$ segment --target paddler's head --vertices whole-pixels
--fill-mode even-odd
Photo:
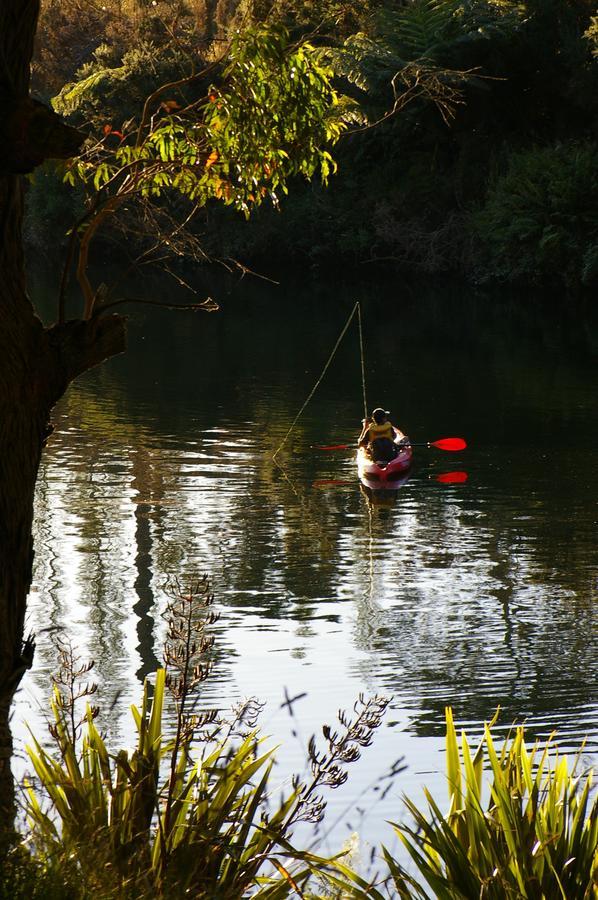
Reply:
[[[372,413],[372,418],[374,422],[378,425],[384,424],[390,414],[389,412],[384,410],[381,408],[375,408]]]

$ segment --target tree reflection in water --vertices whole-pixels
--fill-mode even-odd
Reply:
[[[445,705],[452,704],[459,720],[474,727],[503,705],[502,725],[527,718],[534,733],[545,735],[557,726],[567,747],[589,733],[592,751],[598,739],[598,704],[593,676],[598,667],[595,633],[598,568],[595,513],[598,496],[598,420],[591,359],[570,333],[565,337],[514,307],[489,303],[487,298],[417,297],[391,314],[396,288],[375,286],[365,304],[368,391],[383,401],[415,441],[462,433],[471,447],[458,463],[470,480],[439,485],[435,476],[447,472],[446,455],[418,450],[413,475],[396,495],[361,495],[352,455],[316,454],[309,445],[352,440],[360,424],[360,373],[356,346],[344,346],[284,453],[285,478],[270,460],[326,357],[344,313],[321,284],[292,303],[250,293],[210,320],[152,319],[156,336],[132,342],[131,352],[72,388],[61,407],[38,486],[35,585],[30,614],[33,629],[49,624],[66,629],[82,655],[94,657],[105,695],[137,696],[139,679],[156,665],[161,653],[163,588],[167,575],[209,571],[220,611],[214,679],[206,687],[206,702],[220,706],[245,693],[301,691],[306,679],[318,687],[306,719],[316,717],[320,703],[344,704],[333,695],[339,684],[394,694],[394,711],[408,710],[407,733],[420,737],[442,735]],[[56,661],[51,631],[40,635],[31,692],[42,702]],[[109,725],[116,735],[120,726],[116,713]],[[324,490],[312,484],[340,481]]]

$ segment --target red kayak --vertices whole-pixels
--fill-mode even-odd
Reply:
[[[397,442],[398,454],[394,459],[389,462],[374,461],[364,447],[358,449],[356,458],[359,478],[364,485],[374,490],[386,488],[393,489],[397,488],[397,482],[403,478],[411,466],[412,462],[413,451],[411,445],[402,445]]]

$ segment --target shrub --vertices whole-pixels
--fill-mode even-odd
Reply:
[[[63,868],[58,868],[51,863],[42,863],[28,852],[23,846],[18,846],[0,858],[0,900],[76,900],[80,895],[75,879],[71,880],[67,871]]]
[[[551,279],[570,285],[595,281],[597,274],[592,249],[598,241],[598,146],[587,144],[563,144],[521,151],[510,156],[506,172],[495,179],[488,192],[484,207],[474,219],[474,229],[484,245],[488,265],[492,273],[508,281],[522,280],[539,282]]]
[[[65,166],[48,160],[30,176],[26,188],[26,205],[24,223],[24,236],[27,246],[37,253],[60,259],[57,248],[67,244],[67,232],[82,215],[84,210],[84,190],[79,186],[74,189],[64,183]]]
[[[110,753],[94,721],[99,710],[88,705],[83,722],[77,723],[75,702],[93,689],[75,687],[91,667],[79,666],[71,651],[63,651],[62,674],[54,684],[52,733],[58,753],[49,753],[34,736],[28,751],[43,791],[30,784],[26,796],[30,841],[42,872],[63,868],[68,882],[79,886],[76,896],[150,898],[189,896],[200,898],[240,898],[246,896],[274,900],[303,891],[309,882],[331,878],[342,886],[345,877],[338,874],[332,861],[293,846],[292,829],[298,821],[321,821],[325,804],[319,791],[326,785],[336,788],[347,780],[345,765],[359,758],[360,748],[369,744],[388,702],[380,698],[357,701],[354,719],[342,715],[340,734],[325,725],[326,752],[320,753],[313,738],[310,744],[311,780],[293,779],[291,791],[277,802],[272,799],[273,752],[266,750],[255,726],[256,703],[246,703],[232,724],[220,722],[215,712],[198,713],[193,693],[209,674],[212,641],[208,628],[215,620],[207,579],[203,579],[184,591],[177,584],[167,615],[169,630],[165,653],[166,667],[157,670],[153,689],[146,680],[141,709],[132,706],[137,738],[135,750]],[[176,707],[174,734],[168,739],[163,714],[166,692],[170,692]],[[42,795],[51,806],[45,810]]]
[[[475,752],[471,751],[466,736],[462,732],[460,748],[451,710],[447,708],[447,770],[450,806],[446,816],[426,790],[429,809],[424,813],[411,801],[405,801],[415,821],[415,828],[402,825],[397,827],[398,834],[435,897],[463,900],[521,898],[562,898],[566,900],[594,900],[598,895],[598,797],[590,802],[592,772],[580,776],[576,771],[578,759],[570,770],[566,756],[560,758],[551,737],[542,748],[538,743],[529,751],[525,745],[523,728],[518,726],[500,750],[496,748],[488,725]],[[428,897],[425,888],[404,874],[393,858],[384,851],[400,897]],[[489,800],[484,802],[484,764],[489,768]]]

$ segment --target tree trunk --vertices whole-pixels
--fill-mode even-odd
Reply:
[[[8,718],[11,701],[22,677],[33,659],[33,642],[24,635],[26,604],[31,582],[33,555],[32,527],[34,491],[42,449],[49,432],[49,418],[53,406],[76,376],[125,348],[124,320],[118,316],[71,322],[45,330],[26,296],[21,244],[21,188],[16,177],[0,177],[0,823],[10,821],[13,808],[12,781],[10,770],[11,745]]]
[[[24,620],[26,599],[31,581],[33,492],[43,439],[43,424],[37,411],[32,409],[32,379],[28,371],[29,361],[36,358],[35,349],[44,332],[25,296],[23,257],[21,245],[22,191],[16,175],[0,175],[0,822],[11,822],[14,802],[10,764],[12,746],[8,719],[11,701],[23,671],[32,660],[31,642],[24,642]]]
[[[0,167],[0,227],[0,828],[10,829],[14,811],[14,793],[10,764],[12,745],[9,723],[10,706],[21,678],[33,659],[33,640],[24,636],[26,604],[31,582],[33,555],[32,527],[34,490],[42,449],[48,434],[51,409],[73,378],[112,355],[122,351],[125,345],[124,320],[118,316],[69,323],[46,330],[36,315],[26,293],[22,237],[22,188],[18,165],[24,133],[9,130],[0,134]],[[28,96],[30,63],[39,7],[39,0],[0,0],[0,95],[9,95],[18,102]],[[11,164],[16,158],[18,164],[7,171]]]

